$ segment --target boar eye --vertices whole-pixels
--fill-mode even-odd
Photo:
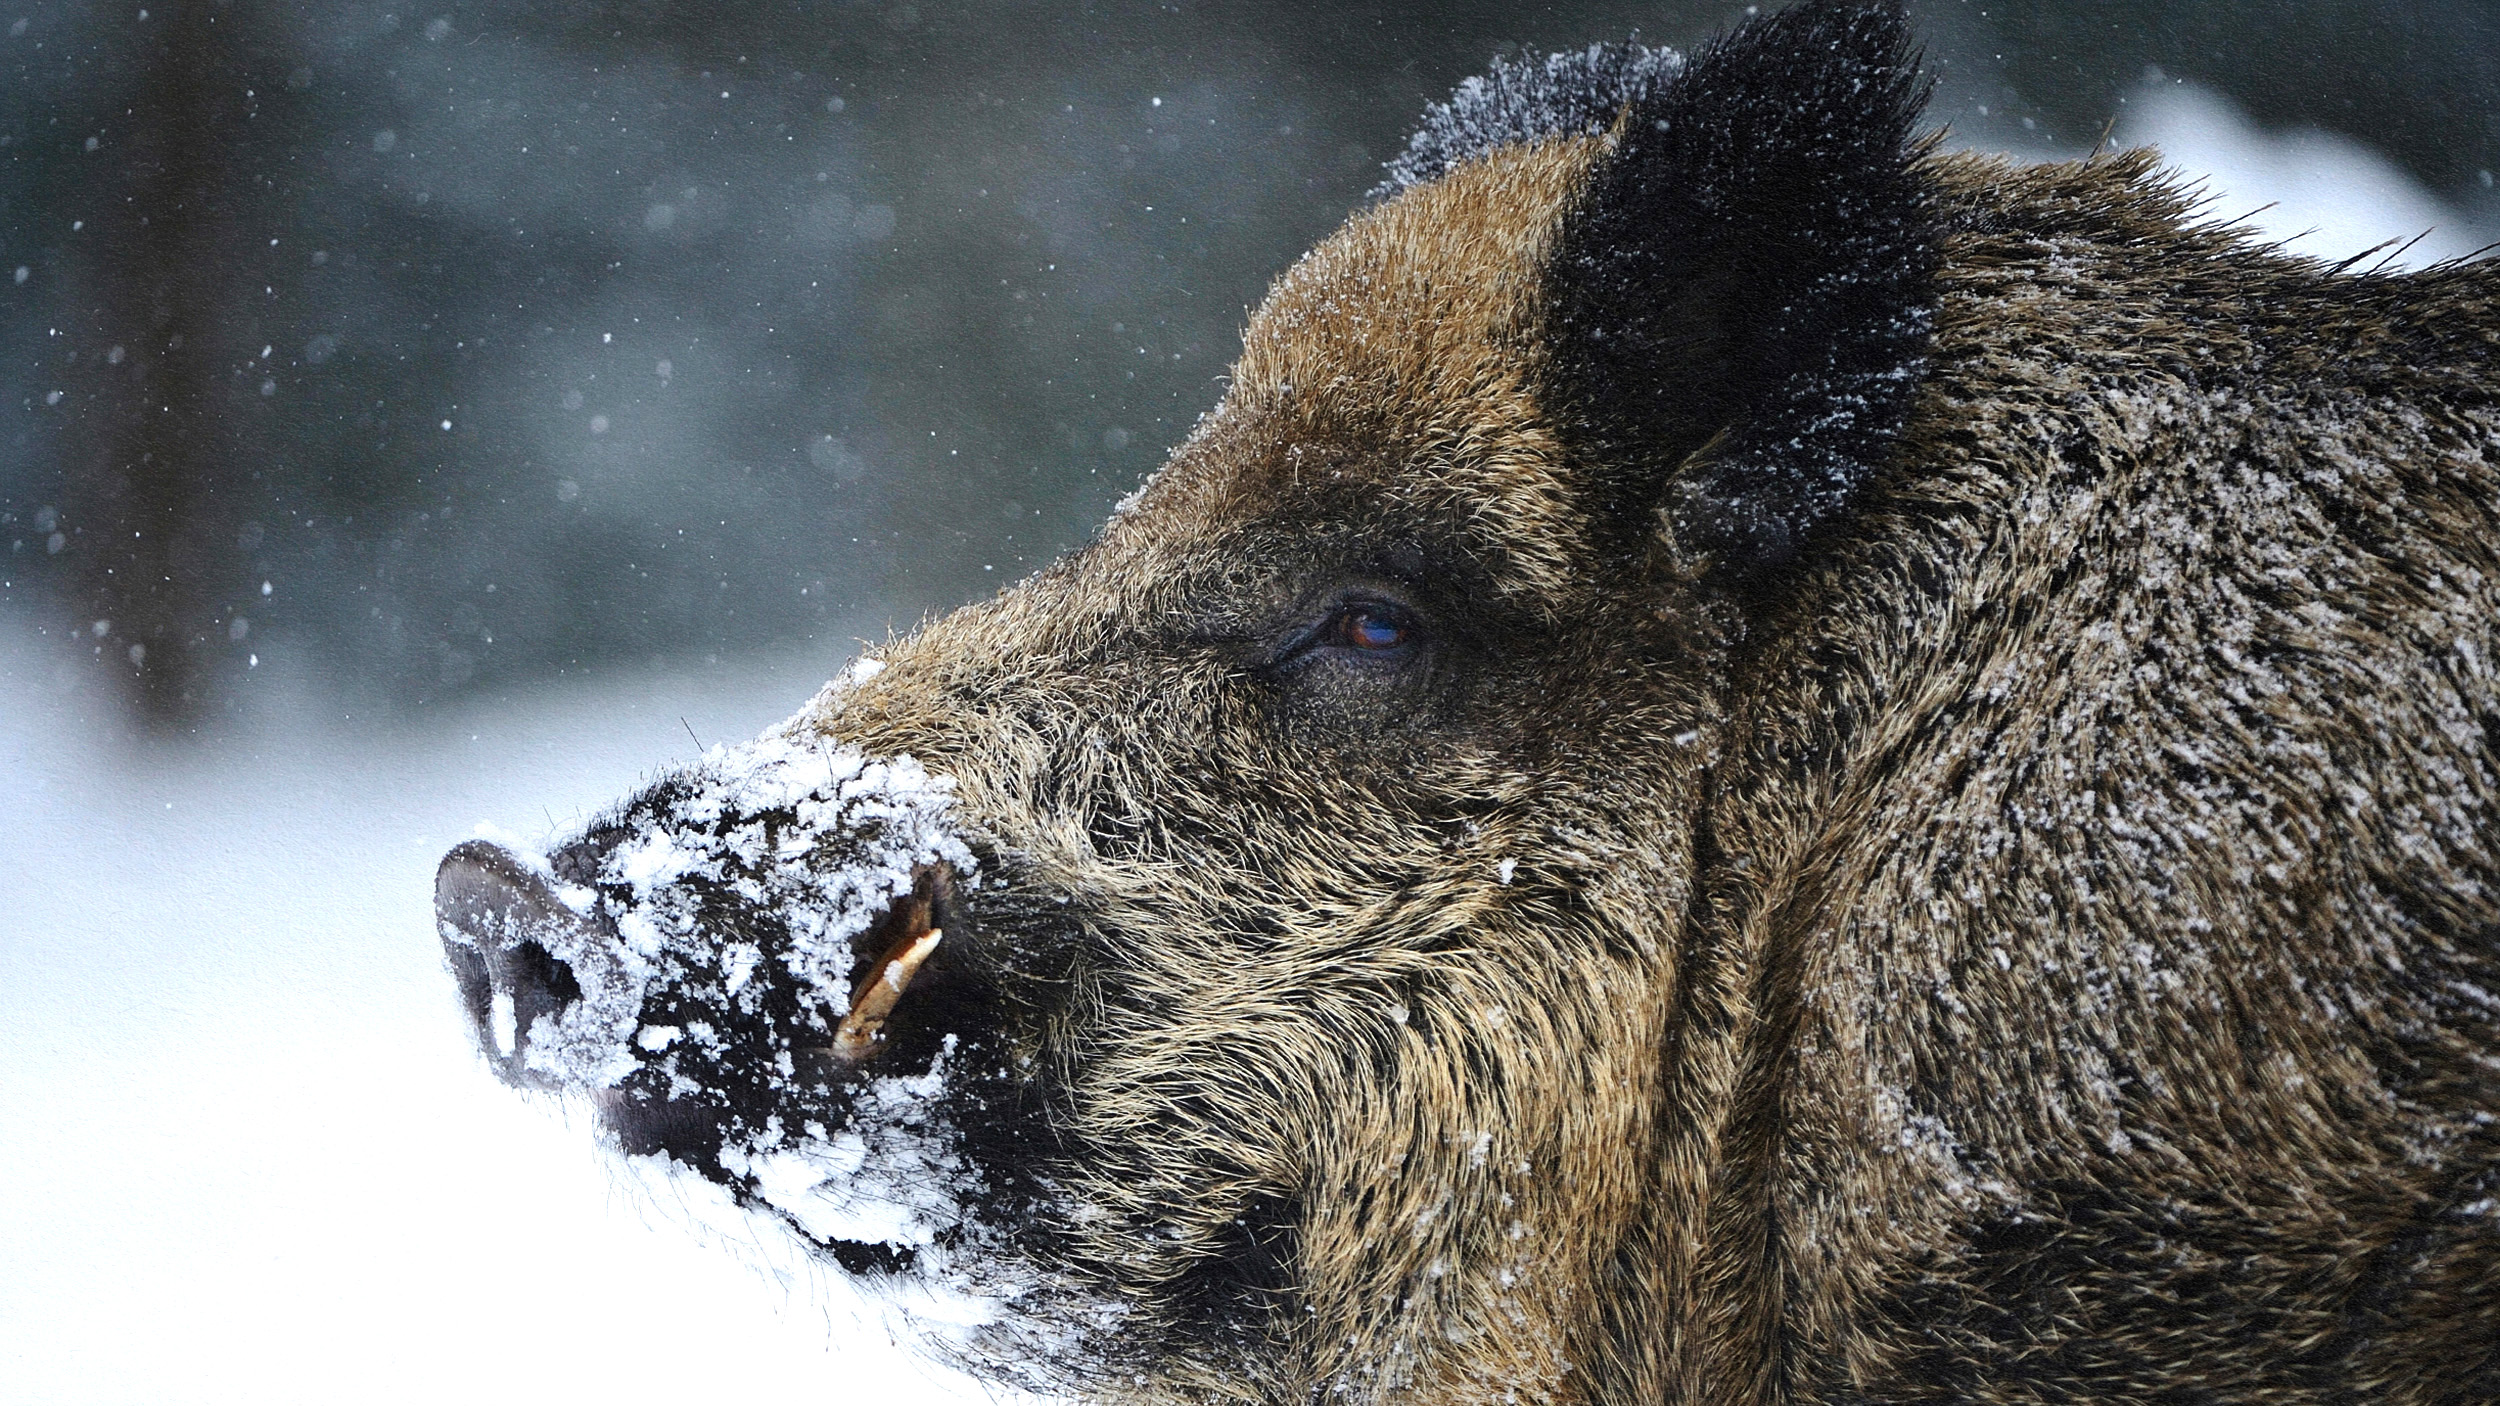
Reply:
[[[1343,594],[1319,604],[1278,646],[1267,666],[1277,680],[1292,679],[1300,707],[1375,705],[1390,701],[1386,691],[1424,684],[1439,643],[1421,611],[1368,590]]]
[[[1308,618],[1281,646],[1270,665],[1281,673],[1293,673],[1334,660],[1340,665],[1358,667],[1363,677],[1387,677],[1382,671],[1403,672],[1407,664],[1417,661],[1427,644],[1427,633],[1417,612],[1404,605],[1368,593],[1341,598]]]
[[[1350,603],[1340,609],[1332,623],[1331,632],[1334,642],[1359,651],[1378,653],[1396,650],[1406,645],[1415,631],[1412,620],[1402,612],[1372,603]]]

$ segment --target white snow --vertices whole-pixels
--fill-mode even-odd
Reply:
[[[856,1103],[853,1126],[828,1138],[812,1126],[803,1137],[766,1147],[723,1148],[722,1161],[730,1170],[755,1178],[757,1194],[816,1238],[930,1250],[939,1232],[955,1225],[963,1214],[952,1191],[973,1174],[952,1152],[942,1131],[929,1118],[944,1081],[943,1064],[923,1075],[879,1078]],[[965,1291],[960,1297],[996,1302],[997,1294]]]
[[[430,914],[434,864],[482,818],[534,837],[617,797],[686,751],[685,730],[748,736],[818,686],[840,659],[737,660],[699,676],[620,675],[605,686],[547,690],[394,726],[302,706],[280,723],[177,748],[128,740],[110,700],[82,688],[90,669],[26,650],[23,619],[0,614],[0,850],[12,880],[0,936],[0,1399],[51,1403],[533,1403],[680,1399],[948,1403],[998,1399],[907,1354],[875,1303],[797,1252],[789,1235],[694,1177],[654,1177],[601,1149],[586,1111],[506,1090],[471,1048]]]
[[[2314,128],[2266,129],[2256,124],[2223,95],[2189,80],[2149,73],[2146,82],[2127,94],[2109,142],[2111,150],[2148,145],[2160,149],[2166,167],[2193,180],[2211,199],[2207,219],[2244,224],[2294,253],[2336,262],[2385,243],[2414,241],[2399,254],[2391,244],[2387,268],[2408,269],[2468,255],[2500,239],[2500,229],[2487,228],[2432,194],[2381,154],[2345,136]],[[2028,160],[2070,159],[2084,154],[2077,149],[2026,147],[2015,141],[2003,147]],[[2376,268],[2382,255],[2374,254],[2358,267]]]
[[[2354,256],[2386,241],[2418,241],[2394,257],[2390,267],[2414,268],[2471,254],[2495,238],[2437,199],[2384,157],[2348,137],[2312,128],[2270,132],[2259,128],[2223,96],[2193,84],[2166,79],[2148,83],[2132,96],[2115,134],[2121,144],[2158,146],[2170,166],[2201,177],[2214,198],[2213,217],[2247,223],[2293,252],[2335,261]],[[2375,266],[2376,254],[2361,266]]]
[[[509,1057],[514,1049],[518,1035],[517,1016],[514,999],[509,992],[498,990],[490,997],[490,1036],[499,1055]]]

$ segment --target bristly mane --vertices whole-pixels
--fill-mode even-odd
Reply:
[[[1404,152],[1386,164],[1387,176],[1368,195],[1375,201],[1438,178],[1456,166],[1505,145],[1559,136],[1603,133],[1627,104],[1638,103],[1684,68],[1684,56],[1671,49],[1629,42],[1592,44],[1586,50],[1495,59],[1487,73],[1461,82],[1448,101],[1431,105]]]

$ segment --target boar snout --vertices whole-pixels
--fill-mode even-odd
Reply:
[[[550,1087],[558,1082],[527,1059],[531,1032],[542,1019],[555,1020],[584,993],[572,966],[548,948],[556,933],[583,925],[584,919],[565,904],[546,880],[504,849],[483,841],[471,841],[454,848],[438,866],[435,907],[441,939],[475,1036],[500,1077],[513,1085]]]

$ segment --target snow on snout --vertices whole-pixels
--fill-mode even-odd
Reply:
[[[650,812],[628,811],[635,833],[606,854],[597,875],[600,888],[558,888],[583,922],[552,924],[537,940],[576,971],[584,997],[554,1019],[541,1017],[528,1034],[531,1067],[583,1088],[611,1087],[637,1067],[636,1045],[651,1048],[638,1023],[654,986],[696,967],[715,966],[742,988],[765,954],[706,931],[698,888],[727,892],[773,915],[787,928],[788,945],[773,958],[833,1017],[847,1011],[853,940],[912,887],[916,869],[941,862],[968,877],[977,864],[948,821],[953,783],[906,756],[878,759],[822,738],[778,730],[742,747],[714,747],[701,761],[653,790],[666,799]]]
[[[579,1022],[603,1032],[604,1049],[570,1056],[593,1088],[615,1083],[635,1067],[629,1043],[674,1084],[685,1080],[680,1054],[718,1042],[721,1032],[700,1024],[637,1027],[648,998],[689,982],[712,983],[730,1018],[786,972],[828,1024],[849,1012],[858,940],[913,890],[923,870],[944,864],[961,883],[978,868],[950,817],[953,784],[905,755],[877,760],[794,726],[737,749],[714,749],[695,766],[654,786],[621,815],[633,833],[600,860],[595,901],[621,965],[640,974],[641,986]],[[769,1208],[812,1241],[880,1244],[915,1251],[927,1292],[965,1292],[979,1278],[989,1294],[1012,1291],[998,1272],[951,1262],[937,1238],[965,1221],[963,1195],[978,1188],[942,1106],[957,1042],[953,1035],[927,1070],[867,1079],[838,1111],[823,1105],[820,1079],[786,1057],[744,1067],[772,1115],[724,1127],[717,1158],[756,1208]],[[771,915],[785,939],[769,951],[707,930],[703,914],[724,893]]]
[[[751,1192],[814,1239],[929,1249],[941,1231],[961,1224],[964,1213],[957,1190],[969,1186],[975,1174],[951,1147],[951,1130],[939,1122],[935,1102],[944,1089],[950,1059],[944,1055],[926,1074],[877,1078],[858,1093],[851,1127],[830,1135],[812,1124],[796,1136],[771,1134],[722,1150],[723,1165],[748,1178]]]
[[[916,868],[942,862],[968,877],[978,866],[947,822],[953,779],[931,775],[909,756],[878,760],[822,739],[781,733],[733,750],[716,747],[695,769],[696,785],[608,857],[600,877],[630,890],[633,900],[617,919],[620,937],[642,953],[702,938],[688,929],[685,907],[670,903],[668,889],[692,875],[727,883],[745,899],[773,910],[788,924],[791,945],[782,958],[792,975],[810,984],[834,1014],[847,1010],[852,939],[866,930],[890,903],[911,890]],[[779,811],[792,816],[769,832],[761,817]]]

